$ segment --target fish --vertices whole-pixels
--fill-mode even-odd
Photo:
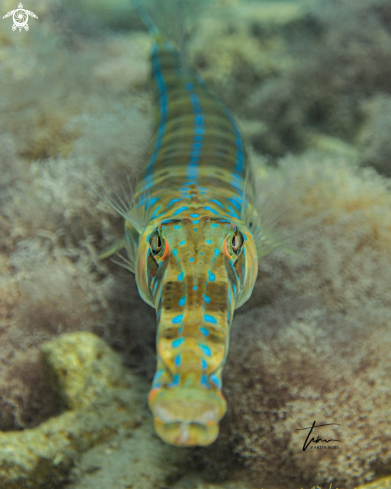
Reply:
[[[263,229],[254,199],[254,179],[238,124],[231,110],[194,69],[184,63],[180,50],[163,38],[147,11],[136,1],[136,9],[153,38],[151,59],[156,108],[153,139],[147,160],[133,195],[117,201],[106,195],[102,197],[124,218],[124,235],[100,256],[105,258],[117,253],[120,258],[116,261],[134,274],[141,298],[156,310],[157,330],[157,369],[147,401],[153,416],[155,432],[164,442],[178,446],[208,446],[218,438],[220,421],[226,412],[227,403],[222,390],[222,374],[228,351],[230,330],[235,309],[243,305],[250,297],[257,277],[258,259],[279,246],[271,234]],[[126,257],[120,254],[121,249],[126,250]]]

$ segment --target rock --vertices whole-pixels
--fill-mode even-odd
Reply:
[[[36,428],[19,432],[0,433],[0,486],[9,489],[36,489],[44,487],[49,483],[57,485],[69,479],[71,469],[75,468],[83,452],[93,447],[98,450],[101,443],[109,443],[111,439],[120,434],[129,448],[125,452],[128,482],[140,480],[140,467],[139,460],[149,459],[150,467],[143,488],[154,487],[157,480],[162,480],[175,469],[173,464],[181,457],[180,451],[167,449],[153,434],[150,419],[145,425],[147,409],[140,400],[146,398],[146,390],[142,383],[123,366],[121,357],[109,348],[105,342],[89,332],[67,333],[55,340],[42,345],[42,353],[55,390],[59,393],[63,401],[65,410],[62,414],[43,423]],[[132,438],[141,426],[142,430]]]

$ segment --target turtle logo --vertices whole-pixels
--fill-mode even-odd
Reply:
[[[29,14],[30,16],[38,19],[37,15],[32,12],[28,10],[23,9],[22,3],[19,3],[18,8],[9,12],[3,16],[3,19],[13,16],[13,21],[12,30],[15,31],[18,27],[20,32],[23,27],[27,31],[29,30],[28,21]]]

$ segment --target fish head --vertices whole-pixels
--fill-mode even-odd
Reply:
[[[160,223],[152,222],[141,235],[139,241],[136,262],[136,279],[140,294],[146,303],[158,310],[164,283],[170,281],[182,284],[178,289],[183,289],[183,281],[185,286],[192,285],[202,291],[207,283],[215,281],[216,273],[219,277],[226,278],[233,295],[232,303],[236,309],[244,304],[250,296],[256,279],[258,270],[256,245],[252,233],[243,222],[235,219],[218,218],[205,215],[198,219],[185,218],[164,220]],[[175,294],[173,290],[170,295]]]
[[[210,445],[218,435],[218,424],[226,410],[226,402],[221,390],[221,375],[228,349],[229,332],[234,310],[245,302],[250,295],[257,275],[257,253],[255,243],[251,233],[242,222],[204,215],[199,212],[179,220],[167,219],[149,226],[140,238],[136,263],[136,279],[141,296],[156,309],[158,326],[157,341],[157,371],[149,398],[149,405],[153,412],[156,432],[164,441],[179,446]]]

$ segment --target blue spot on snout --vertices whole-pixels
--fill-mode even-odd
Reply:
[[[209,334],[209,330],[207,328],[201,327],[200,328],[201,333],[205,336],[208,336]]]
[[[181,338],[174,340],[172,343],[172,347],[175,348],[179,347],[185,340],[185,338]]]
[[[206,345],[200,344],[198,344],[198,346],[208,358],[209,357],[211,356],[211,352],[210,348]]]
[[[203,316],[205,321],[208,322],[215,324],[217,324],[217,321],[215,317],[213,316],[204,314],[206,315]]]
[[[172,323],[175,324],[179,324],[183,319],[183,314],[179,314],[181,315],[178,315],[173,318],[172,319]]]
[[[216,278],[214,274],[210,271],[208,273],[209,279],[211,282],[215,281],[215,277]]]

